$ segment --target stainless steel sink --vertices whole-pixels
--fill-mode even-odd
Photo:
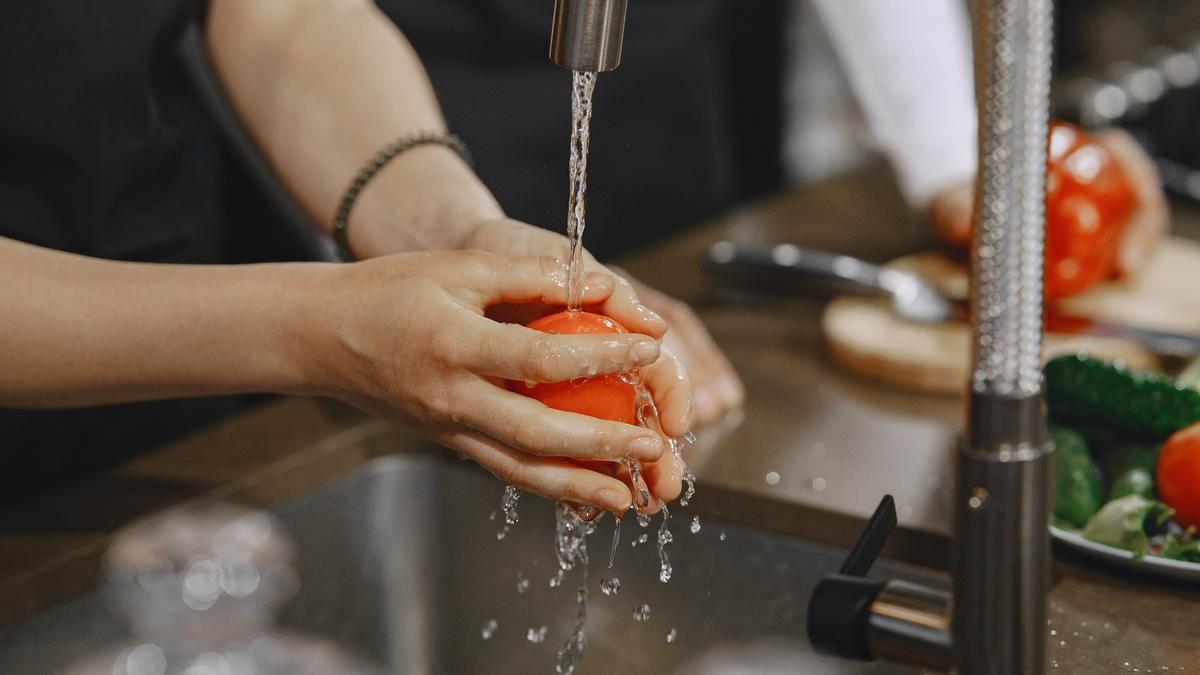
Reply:
[[[579,569],[568,573],[560,588],[548,586],[557,564],[553,549],[553,508],[544,500],[526,496],[519,504],[520,521],[502,541],[496,538],[504,520],[499,508],[501,485],[472,467],[432,455],[388,456],[277,508],[297,544],[302,588],[281,619],[284,628],[330,639],[403,673],[554,673],[557,651],[573,628]],[[700,532],[690,533],[691,514],[675,513],[670,525],[675,538],[668,550],[676,572],[668,584],[660,584],[654,540],[659,518],[645,531],[627,516],[613,570],[606,569],[613,522],[606,516],[590,540],[588,650],[578,673],[885,673],[910,671],[880,664],[854,664],[821,657],[808,650],[803,638],[807,597],[818,579],[838,567],[843,551],[702,517]],[[0,673],[47,673],[124,636],[97,592],[45,612],[23,624],[0,632]],[[945,587],[945,579],[883,560],[875,573]],[[623,584],[617,594],[605,597],[598,588],[602,577],[618,576]],[[634,609],[644,603],[650,606],[649,621],[634,621]],[[493,619],[498,627],[489,640],[482,637],[480,628]],[[529,642],[527,633],[546,626],[544,642]],[[648,531],[648,542],[633,548],[631,541]],[[529,579],[527,591],[518,592],[519,580]]]

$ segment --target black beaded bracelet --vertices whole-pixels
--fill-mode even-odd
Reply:
[[[381,149],[357,174],[341,200],[333,225],[333,238],[340,257],[347,262],[356,260],[348,242],[348,221],[350,212],[358,196],[369,180],[389,162],[401,153],[416,146],[426,144],[439,144],[454,150],[469,166],[473,166],[473,160],[464,142],[456,134],[431,131],[420,131],[400,138]]]

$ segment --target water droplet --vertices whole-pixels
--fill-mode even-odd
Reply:
[[[519,594],[523,594],[529,589],[530,583],[529,579],[524,577],[522,574],[518,573],[518,578],[516,586],[516,589]]]
[[[719,534],[719,540],[723,542],[724,541],[726,540],[726,533],[722,530]]]
[[[650,516],[639,511],[636,515],[637,522],[640,528],[644,528],[648,527],[650,523]]]
[[[700,532],[701,526],[699,516],[694,516],[690,524],[689,529],[692,534],[696,534]]]
[[[1050,635],[1052,636],[1056,636],[1057,634],[1057,630],[1053,629],[1050,630]]]
[[[530,627],[527,632],[527,640],[532,643],[540,643],[544,641],[547,631],[547,626],[541,626],[536,628]]]
[[[643,604],[634,610],[633,617],[637,622],[644,622],[649,621],[651,610],[648,604]]]
[[[496,517],[496,511],[494,510],[492,511],[491,511],[489,515],[489,519],[490,521],[494,521]]]
[[[611,596],[616,594],[619,590],[621,586],[620,578],[614,577],[612,578],[606,578],[601,580],[600,586],[602,593],[606,596]]]
[[[825,490],[827,486],[826,480],[822,477],[818,477],[813,479],[811,483],[811,487],[817,492],[821,492]]]
[[[772,486],[777,486],[780,482],[780,474],[774,471],[770,471],[765,476],[765,481],[767,485]]]
[[[661,583],[668,583],[673,575],[673,568],[669,561],[660,561],[660,571],[659,578]]]
[[[526,387],[531,389],[537,386],[538,383],[534,380],[528,380],[528,379],[523,382]]]
[[[667,643],[673,643],[677,636],[677,630],[673,627],[667,632],[666,639]]]
[[[631,547],[637,548],[636,547],[641,544],[645,544],[648,540],[648,533],[642,533],[631,541]]]
[[[498,622],[494,619],[488,619],[482,626],[480,632],[483,640],[489,640],[495,633],[498,627]]]

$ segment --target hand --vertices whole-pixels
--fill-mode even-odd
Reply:
[[[1133,276],[1142,270],[1168,230],[1168,209],[1157,171],[1151,160],[1127,132],[1117,129],[1110,129],[1092,134],[1094,140],[1113,155],[1124,170],[1137,196],[1137,205],[1125,225],[1117,255],[1117,272],[1122,276]],[[938,240],[953,246],[965,246],[969,244],[973,203],[973,184],[964,181],[943,191],[930,202],[929,212]]]
[[[666,433],[683,433],[687,412],[686,380],[676,373],[654,339],[641,334],[603,335],[551,335],[485,318],[486,308],[501,303],[565,304],[565,268],[553,258],[511,257],[475,251],[399,254],[348,265],[333,266],[307,310],[316,319],[303,325],[317,337],[303,342],[314,365],[311,379],[320,390],[387,417],[398,418],[434,440],[470,458],[508,483],[551,499],[580,503],[619,513],[631,505],[630,489],[617,478],[581,467],[568,459],[618,462],[629,456],[651,464],[664,456],[664,440],[653,430],[550,409],[534,400],[504,389],[502,379],[557,382],[599,373],[615,373],[639,368],[660,394]],[[622,306],[612,298],[616,281],[609,275],[591,272],[585,279],[585,303]],[[660,479],[658,489],[669,489],[669,481]]]
[[[678,357],[690,380],[693,400],[692,422],[697,426],[705,426],[721,420],[730,412],[741,407],[745,399],[745,388],[734,367],[717,345],[700,319],[686,303],[642,283],[620,268],[612,268],[617,274],[630,282],[638,297],[652,310],[664,318],[669,328],[663,339],[664,348]]]

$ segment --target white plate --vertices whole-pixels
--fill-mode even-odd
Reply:
[[[1123,567],[1156,576],[1195,582],[1200,582],[1200,563],[1194,563],[1148,555],[1136,560],[1134,554],[1128,551],[1088,540],[1077,532],[1049,526],[1052,537],[1070,548],[1092,557],[1105,560]]]

